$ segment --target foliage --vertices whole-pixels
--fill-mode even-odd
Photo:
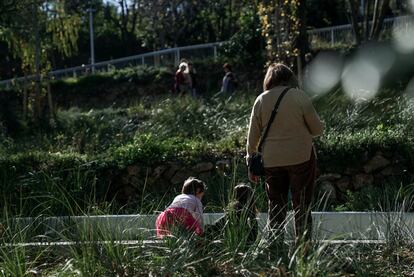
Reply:
[[[66,80],[56,81],[57,83],[61,82],[70,85],[79,85],[79,87],[93,87],[103,83],[107,81],[111,81],[116,83],[127,82],[131,82],[143,85],[149,84],[151,82],[156,82],[160,80],[167,71],[165,68],[160,68],[144,66],[136,66],[138,67],[133,67],[122,69],[111,70],[107,72],[98,73],[98,74],[84,76],[76,79],[70,79]]]
[[[62,55],[69,56],[76,52],[79,24],[80,26],[80,17],[76,14],[68,14],[65,8],[64,1],[53,2],[47,1],[37,1],[25,0],[20,3],[14,5],[12,11],[8,13],[2,18],[0,30],[0,40],[8,42],[8,47],[13,54],[21,59],[22,63],[21,67],[25,73],[35,73],[37,63],[43,62],[43,68],[50,68],[50,60],[51,50],[55,49]],[[38,54],[44,56],[38,60]],[[65,29],[60,27],[65,25]],[[43,50],[40,49],[41,44]]]
[[[108,180],[131,164],[139,164],[150,167],[171,162],[192,165],[200,161],[214,161],[225,158],[234,158],[234,162],[239,165],[235,172],[214,176],[210,180],[212,189],[220,184],[226,186],[233,181],[246,181],[244,159],[245,138],[250,111],[255,96],[248,92],[239,91],[229,98],[216,96],[209,99],[185,97],[178,98],[164,98],[133,104],[127,108],[110,108],[84,111],[80,109],[61,110],[57,112],[55,124],[51,126],[26,129],[13,135],[3,132],[0,165],[3,175],[1,188],[7,200],[18,199],[17,195],[21,192],[27,195],[48,190],[56,180],[60,180],[70,195],[90,195],[92,190],[102,200],[108,188]],[[350,165],[359,166],[378,151],[385,153],[398,154],[410,171],[414,158],[413,151],[414,143],[412,139],[414,130],[413,103],[408,101],[397,92],[384,91],[380,96],[369,101],[355,103],[348,99],[341,91],[337,90],[315,100],[315,105],[326,125],[325,135],[315,141],[319,162],[322,171],[334,172]],[[95,192],[93,183],[78,190],[71,185],[65,174],[78,170],[100,176],[97,180],[99,189]],[[215,210],[220,200],[213,195],[211,209]],[[398,184],[410,182],[409,177],[394,181]],[[81,207],[84,202],[81,196],[77,201]],[[265,209],[265,201],[259,207]],[[349,203],[359,202],[349,199]],[[37,178],[43,174],[48,177]],[[20,190],[15,188],[24,188],[28,190]],[[356,204],[349,205],[356,208]]]
[[[304,55],[305,53],[300,48],[306,46],[304,45],[297,46],[295,42],[303,35],[300,29],[304,27],[305,14],[301,14],[302,5],[304,5],[306,1],[287,1],[273,0],[271,1],[260,1],[258,11],[260,16],[262,27],[262,34],[265,39],[266,43],[267,56],[269,62],[276,61],[283,61],[288,64],[292,64],[291,59],[299,55],[299,54]],[[303,40],[304,44],[307,44],[307,40]]]
[[[307,276],[348,275],[364,276],[372,274],[376,276],[390,275],[405,276],[411,273],[414,262],[413,248],[410,242],[414,232],[399,220],[402,210],[397,213],[389,213],[389,218],[384,218],[386,234],[384,243],[359,243],[345,241],[341,244],[324,241],[315,238],[312,243],[304,241],[293,243],[269,232],[261,233],[254,242],[246,243],[248,234],[239,230],[240,226],[229,224],[219,239],[210,239],[189,234],[177,233],[162,240],[154,240],[151,230],[145,229],[133,240],[126,241],[128,230],[105,224],[85,224],[80,221],[75,221],[72,212],[68,218],[60,218],[59,224],[55,226],[48,225],[49,233],[39,236],[44,230],[41,226],[48,223],[41,217],[34,218],[30,221],[19,221],[4,213],[0,218],[0,270],[7,275],[25,276],[31,274],[40,274],[48,276],[72,276],[76,275],[103,276],[178,275],[182,276],[245,275]],[[70,206],[68,199],[62,199],[62,206]],[[39,241],[53,243],[25,244],[25,243]],[[96,208],[99,215],[107,211]],[[82,214],[90,215],[89,210],[83,210]]]
[[[306,0],[307,10],[307,23],[308,27],[319,28],[329,26],[343,25],[348,23],[348,20],[346,12],[345,2],[342,0]]]
[[[242,64],[247,65],[262,64],[264,59],[263,54],[263,47],[257,47],[263,45],[263,39],[261,35],[260,28],[261,28],[259,18],[257,14],[257,7],[252,4],[251,5],[244,7],[240,16],[240,31],[236,33],[220,47],[221,54],[228,59],[230,59]]]
[[[403,203],[404,197],[402,194],[402,186],[395,184],[384,184],[378,187],[372,186],[367,186],[356,192],[348,191],[346,195],[345,203],[340,205],[335,208],[336,211],[367,211],[390,210],[399,210],[398,207],[399,203]],[[413,207],[403,207],[408,210]]]
[[[385,0],[377,1],[373,2],[369,1],[364,2],[364,6],[361,10],[359,1],[351,0],[347,0],[348,12],[353,31],[355,35],[356,44],[358,45],[364,42],[371,40],[378,40],[381,31],[383,27],[383,23],[387,10],[390,9],[390,0]],[[360,24],[360,18],[362,18],[364,23]],[[372,22],[371,26],[368,25],[371,20]]]

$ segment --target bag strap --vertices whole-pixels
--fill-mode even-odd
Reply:
[[[258,148],[258,152],[261,152],[263,143],[269,131],[271,125],[275,118],[278,111],[279,106],[282,100],[282,99],[289,90],[290,88],[288,87],[284,89],[278,98],[275,105],[270,118],[268,122],[267,126],[260,140],[260,142]]]

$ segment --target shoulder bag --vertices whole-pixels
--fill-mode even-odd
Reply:
[[[261,137],[258,148],[258,152],[253,153],[249,161],[248,165],[248,169],[251,174],[257,176],[263,176],[265,175],[265,171],[263,163],[262,149],[263,143],[267,135],[271,125],[275,118],[277,113],[278,113],[278,109],[282,99],[286,93],[287,93],[290,88],[289,87],[284,89],[278,98],[275,105],[268,123],[264,132],[262,136]]]

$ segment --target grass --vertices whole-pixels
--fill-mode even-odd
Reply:
[[[98,227],[82,224],[70,225],[56,230],[58,240],[79,242],[68,246],[54,246],[32,247],[19,244],[19,242],[35,241],[38,234],[30,233],[30,229],[19,225],[13,230],[8,223],[11,219],[4,212],[1,222],[4,229],[0,237],[0,271],[5,276],[28,276],[37,274],[43,276],[167,276],[270,276],[407,276],[412,273],[414,262],[413,233],[411,229],[405,228],[400,216],[406,208],[400,205],[401,212],[391,213],[384,220],[387,231],[384,244],[331,244],[315,239],[312,244],[304,242],[295,245],[282,243],[278,237],[260,236],[251,244],[245,244],[248,234],[239,230],[239,226],[230,224],[219,240],[208,240],[190,235],[179,235],[167,239],[161,243],[144,244],[143,238],[138,237],[134,244],[120,244],[119,240],[124,236],[122,232],[114,233],[110,232],[105,225]],[[413,204],[407,198],[404,206]],[[226,195],[232,195],[230,187]],[[43,238],[49,241],[53,238]],[[381,207],[385,210],[389,207]]]
[[[60,204],[60,195],[67,195],[75,205],[77,215],[86,209],[92,198],[93,206],[103,207],[108,204],[109,186],[112,177],[132,163],[150,167],[171,162],[177,162],[191,165],[200,161],[216,161],[222,159],[230,159],[237,165],[234,172],[217,172],[208,181],[212,211],[218,210],[223,201],[213,194],[222,195],[230,182],[247,182],[243,158],[248,120],[255,95],[241,91],[230,98],[215,96],[211,98],[161,98],[156,101],[143,100],[126,108],[109,108],[98,110],[71,109],[58,111],[55,124],[26,130],[14,136],[1,132],[0,161],[0,192],[15,214],[48,211],[52,214],[71,214],[70,208]],[[370,101],[353,103],[339,89],[313,100],[326,126],[325,135],[316,140],[319,162],[322,172],[340,172],[350,165],[357,166],[378,151],[401,155],[409,172],[413,167],[414,133],[413,102],[408,101],[397,91],[384,90],[378,97]],[[144,188],[139,187],[139,199],[115,210],[132,213],[138,210],[150,211],[141,200],[157,199],[164,204],[169,201],[164,197],[165,193],[175,194],[177,187],[156,194],[156,189],[150,183],[144,197]],[[352,193],[342,202],[334,203],[338,209],[375,209],[377,202],[374,196],[376,188],[370,188],[370,205],[364,205],[363,194]],[[393,184],[398,187],[402,184],[407,195],[412,194],[412,177],[405,175],[402,179],[388,180],[384,185]],[[26,206],[20,203],[23,198],[28,200]],[[260,209],[265,209],[265,204],[260,204]]]

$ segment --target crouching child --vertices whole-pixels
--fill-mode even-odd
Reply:
[[[222,239],[226,236],[233,236],[241,240],[245,240],[246,244],[250,245],[255,242],[258,234],[257,210],[255,205],[253,188],[245,184],[239,184],[234,189],[234,201],[231,202],[226,209],[224,216],[214,222],[214,224],[206,226],[205,236],[210,239],[217,240]]]
[[[191,176],[184,183],[182,189],[182,193],[174,198],[173,202],[157,217],[156,224],[156,232],[158,238],[162,238],[165,236],[171,236],[174,231],[183,231],[187,233],[194,233],[201,236],[203,233],[203,206],[201,201],[206,190],[206,186],[204,182]]]

